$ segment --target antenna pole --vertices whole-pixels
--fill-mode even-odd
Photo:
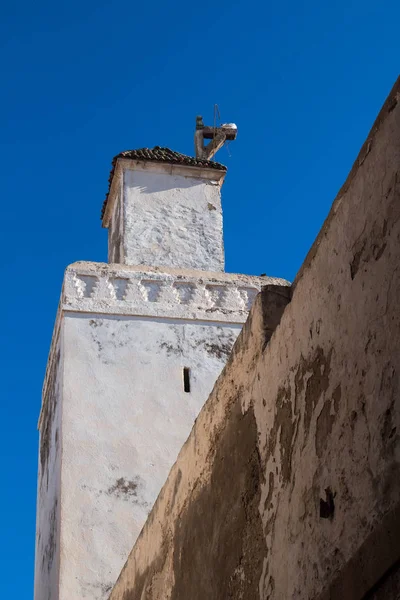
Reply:
[[[232,141],[236,139],[237,135],[237,126],[232,123],[217,126],[217,115],[220,122],[220,113],[218,105],[214,104],[214,122],[213,127],[206,127],[201,116],[197,116],[196,120],[195,143],[195,156],[200,159],[211,160],[216,153],[224,144],[228,140]],[[204,140],[209,138],[210,142],[205,147]]]

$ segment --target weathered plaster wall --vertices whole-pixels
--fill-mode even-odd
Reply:
[[[61,309],[66,311],[159,317],[227,322],[244,323],[254,299],[261,286],[267,284],[288,285],[287,281],[278,278],[249,276],[237,274],[220,273],[180,269],[171,269],[143,266],[110,265],[102,263],[78,262],[69,266],[65,274],[61,304]]]
[[[109,263],[124,263],[123,240],[123,208],[121,200],[121,186],[118,187],[120,188],[115,191],[116,197],[114,203],[113,212],[108,231],[108,259]]]
[[[111,600],[158,600],[283,599],[356,600],[379,593],[379,584],[390,586],[385,598],[396,599],[396,575],[384,576],[400,556],[400,312],[397,305],[400,292],[400,83],[396,83],[295,282],[292,298],[270,340],[271,314],[279,319],[283,303],[279,304],[276,291],[267,288],[257,298],[228,363],[217,382],[175,464],[110,596]]]
[[[176,457],[230,352],[242,325],[221,324],[96,315],[84,315],[69,313],[64,318],[65,355],[64,380],[62,498],[62,529],[61,600],[73,598],[106,598],[112,587]],[[190,367],[190,394],[183,390],[183,367]]]
[[[35,600],[58,600],[59,561],[60,545],[60,483],[61,461],[61,412],[62,390],[62,347],[59,329],[55,334],[47,376],[44,387],[45,409],[42,414],[39,446],[36,539],[36,552],[34,596]]]
[[[221,273],[83,262],[73,264],[66,270],[55,332],[61,331],[63,342],[62,367],[62,434],[58,439],[62,447],[62,468],[57,490],[61,515],[61,543],[56,552],[60,565],[60,586],[52,588],[51,600],[69,600],[73,598],[103,599],[107,597],[175,459],[216,379],[223,367],[255,297],[263,283],[277,283],[287,287],[287,282],[278,279]],[[44,395],[40,422],[41,436],[45,430],[51,397]],[[190,393],[184,391],[183,367],[190,368]],[[49,512],[40,497],[38,521],[47,520]],[[51,376],[55,352],[51,351],[47,379]],[[37,564],[43,559],[39,548]]]
[[[158,172],[163,166],[148,164],[144,170],[125,169],[123,175],[123,212],[124,228],[123,233],[124,263],[131,265],[151,265],[220,271],[224,271],[224,254],[222,234],[222,213],[219,181],[198,177],[181,175],[175,172]],[[188,169],[188,173],[192,173],[194,169]]]

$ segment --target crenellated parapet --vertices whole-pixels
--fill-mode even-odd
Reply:
[[[279,278],[247,276],[243,275],[186,270],[143,267],[130,267],[97,263],[82,262],[73,264],[66,269],[61,306],[64,311],[71,311],[169,318],[244,323],[255,297],[264,285],[271,284],[284,285],[289,283]]]

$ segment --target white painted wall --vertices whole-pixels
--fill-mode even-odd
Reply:
[[[61,600],[88,598],[92,600],[106,599],[184,442],[189,434],[195,419],[224,365],[233,343],[241,328],[241,324],[223,324],[154,318],[67,313],[63,319],[65,356],[64,364],[62,499]],[[191,393],[183,391],[183,366],[191,368]]]
[[[224,254],[222,232],[222,213],[220,191],[220,183],[206,178],[184,176],[176,173],[155,172],[151,166],[144,170],[125,168],[123,172],[123,243],[124,263],[130,265],[149,265],[199,269],[211,271],[224,271]],[[111,223],[111,230],[115,228]]]
[[[61,306],[63,310],[113,314],[177,318],[223,322],[244,323],[255,296],[263,284],[281,284],[284,280],[278,278],[258,277],[234,274],[164,268],[120,265],[110,265],[103,263],[80,262],[69,266],[65,275]]]
[[[63,344],[59,362],[54,360],[57,351],[51,350],[48,366],[47,383],[56,373],[55,396],[48,393],[52,386],[45,384],[40,422],[41,440],[49,439],[50,450],[46,465],[50,483],[39,474],[35,600],[102,600],[106,599],[191,428],[224,365],[256,294],[264,283],[282,283],[279,279],[251,277],[224,273],[220,187],[224,174],[214,170],[160,165],[130,165],[117,165],[105,223],[109,228],[109,259],[120,264],[76,263],[68,267],[65,276],[55,334],[60,330]],[[183,387],[183,366],[191,369],[191,393],[185,393]],[[58,398],[54,409],[52,397]]]
[[[61,465],[61,413],[62,391],[62,368],[63,362],[61,342],[59,335],[55,335],[55,340],[44,388],[44,409],[42,415],[41,431],[39,444],[36,534],[34,600],[59,600],[58,590],[60,551],[60,510],[61,502],[60,495]]]
[[[263,284],[282,283],[280,279],[201,271],[80,262],[72,264],[66,271],[43,392],[43,404],[39,422],[41,443],[49,441],[49,451],[39,473],[38,498],[35,600],[105,600],[121,569],[182,445],[188,436],[194,421],[223,367],[257,292]],[[191,368],[191,393],[185,393],[183,389],[183,367]]]

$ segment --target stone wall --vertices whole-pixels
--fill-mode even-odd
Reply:
[[[399,577],[396,568],[400,555],[400,312],[398,306],[400,282],[400,84],[398,80],[386,102],[292,288],[291,303],[283,287],[268,287],[258,295],[229,361],[218,380],[172,470],[112,592],[110,600],[183,600],[327,599],[396,598]]]

